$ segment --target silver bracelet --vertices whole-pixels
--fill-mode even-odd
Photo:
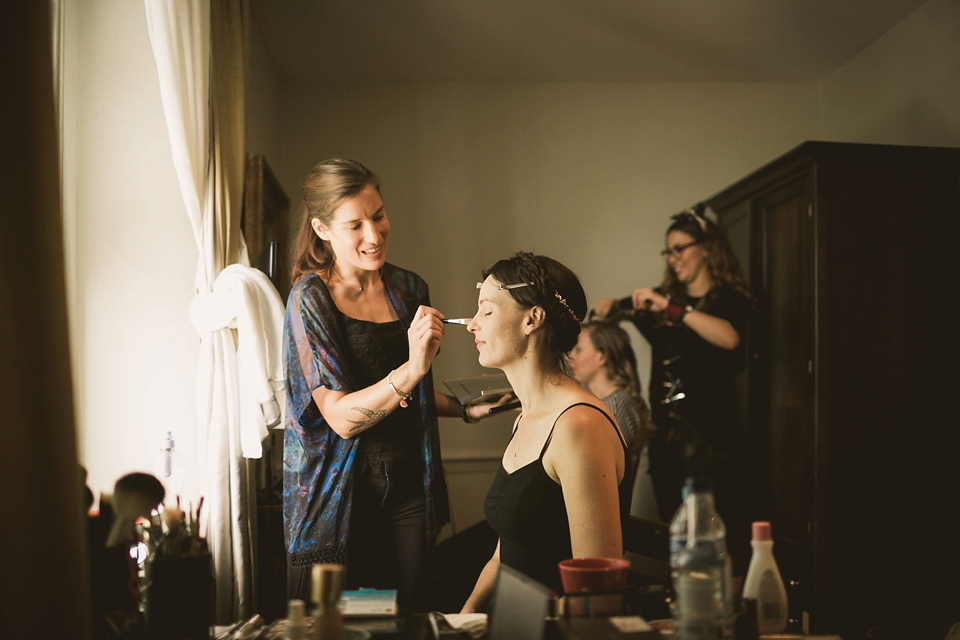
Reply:
[[[408,402],[412,400],[412,393],[406,393],[402,392],[396,388],[392,382],[391,378],[392,374],[396,370],[392,370],[387,377],[387,382],[389,386],[397,396],[401,398],[400,407],[404,408],[408,408]]]

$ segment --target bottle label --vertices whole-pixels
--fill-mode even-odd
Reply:
[[[705,626],[717,629],[725,618],[725,608],[723,604],[723,593],[718,570],[694,571],[688,570],[679,574],[676,588],[678,607],[678,616],[683,625]]]
[[[670,563],[672,567],[676,565],[677,560],[680,554],[683,550],[685,546],[685,540],[671,539],[669,547],[670,551]]]
[[[683,640],[718,640],[724,637],[724,630],[719,624],[700,621],[691,621],[683,620],[679,624],[675,622],[673,626],[673,634],[677,637]]]
[[[761,576],[758,592],[758,627],[761,633],[773,633],[781,631],[786,627],[787,609],[786,595],[782,583],[777,573],[770,569],[766,569]]]

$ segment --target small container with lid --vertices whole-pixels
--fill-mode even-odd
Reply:
[[[287,618],[284,627],[284,640],[305,640],[307,637],[307,630],[308,626],[305,614],[305,606],[303,600],[297,599],[293,599],[288,602],[288,609]]]

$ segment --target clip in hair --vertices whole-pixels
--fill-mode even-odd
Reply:
[[[534,283],[528,282],[523,282],[514,284],[509,284],[497,283],[497,290],[507,290],[529,286],[533,286]],[[478,281],[477,285],[477,289],[482,288],[483,283]]]
[[[702,232],[706,233],[708,220],[705,215],[706,206],[702,203],[698,204],[678,214],[671,216],[671,220],[675,222],[696,222]]]

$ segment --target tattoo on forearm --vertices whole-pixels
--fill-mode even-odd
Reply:
[[[355,426],[349,430],[352,433],[374,425],[380,421],[387,414],[387,410],[371,410],[360,407],[354,407],[351,409],[357,411],[368,417],[366,420],[349,420],[347,421],[357,426]]]

